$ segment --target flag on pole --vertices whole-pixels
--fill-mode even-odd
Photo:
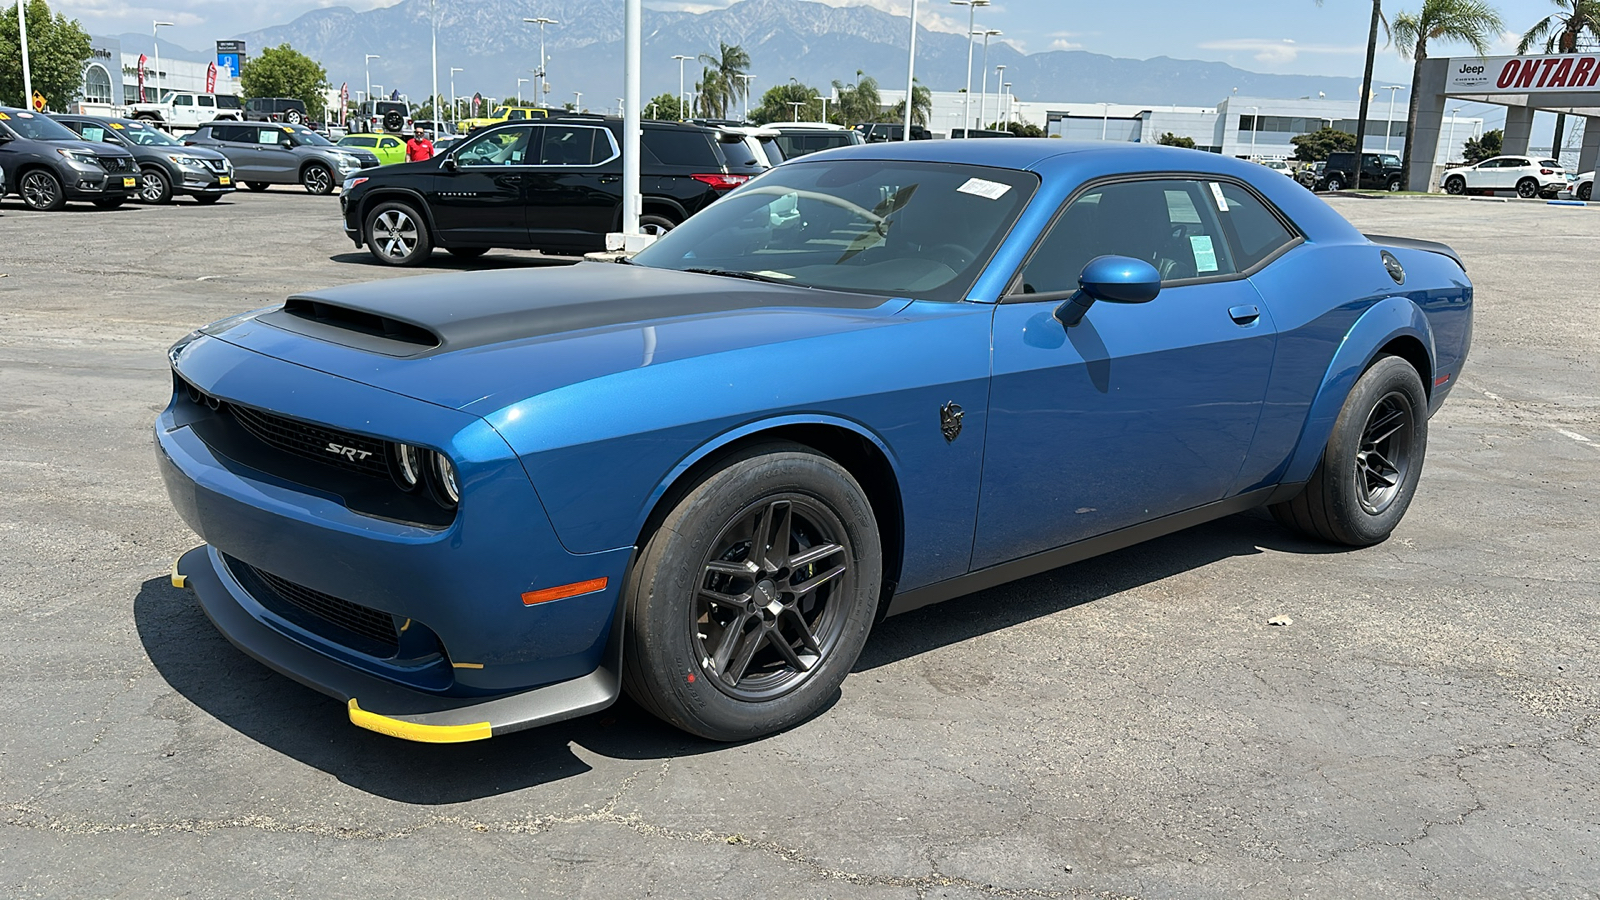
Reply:
[[[349,95],[348,82],[341,84],[340,94],[339,125],[342,128],[346,126],[346,118],[349,99]]]
[[[145,67],[148,57],[144,54],[140,54],[137,65],[137,82],[139,102],[147,102],[145,91]]]
[[[208,66],[206,78],[206,92],[211,93],[215,92],[216,81],[217,77],[217,67],[215,62],[210,62]]]

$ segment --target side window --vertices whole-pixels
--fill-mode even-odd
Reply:
[[[216,105],[215,100],[212,96],[204,95],[198,95],[198,105],[202,107],[214,108]]]
[[[719,163],[705,133],[697,131],[661,128],[644,130],[643,140],[665,166],[690,166],[694,167],[715,166]]]
[[[386,150],[392,150],[399,147],[401,143],[397,140],[392,138],[385,138],[380,140],[379,147]]]
[[[175,94],[173,102],[175,106],[194,106],[193,96],[186,94]]]
[[[594,127],[549,125],[542,127],[543,137],[539,158],[539,165],[562,166],[591,166],[605,161],[612,156],[612,148],[608,132]]]
[[[523,110],[518,109],[514,109],[509,111],[508,120],[523,120],[527,118]]]
[[[1236,184],[1222,183],[1219,187],[1227,208],[1221,211],[1220,220],[1232,246],[1235,265],[1242,271],[1247,271],[1296,239],[1296,235],[1286,227],[1277,215],[1251,192]]]
[[[111,138],[105,129],[99,126],[85,123],[74,129],[79,131],[85,141],[94,142],[99,142],[114,143],[115,139]]]
[[[1151,262],[1165,282],[1230,275],[1237,271],[1218,219],[1219,201],[1212,191],[1213,183],[1174,179],[1129,182],[1104,185],[1079,196],[1061,215],[1022,272],[1023,293],[1050,293],[1076,290],[1082,269],[1094,258],[1111,254]]]
[[[487,134],[465,146],[455,157],[459,166],[470,167],[524,165],[527,158],[529,145],[535,136],[533,127],[502,128]]]

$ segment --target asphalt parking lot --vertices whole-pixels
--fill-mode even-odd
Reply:
[[[32,214],[11,197],[0,204],[0,638],[12,663],[0,701],[0,897],[572,896],[973,898],[1600,897],[1600,263],[1600,210],[1440,199],[1331,200],[1364,231],[1447,241],[1461,252],[1478,287],[1475,347],[1451,400],[1432,423],[1430,452],[1416,504],[1390,542],[1343,553],[1296,538],[1262,515],[1241,516],[885,622],[831,710],[794,731],[739,747],[707,744],[668,728],[628,703],[593,717],[471,745],[410,745],[351,727],[341,706],[242,657],[214,631],[189,594],[168,586],[168,565],[197,541],[171,510],[155,469],[149,428],[170,390],[164,348],[197,325],[327,284],[394,277],[343,238],[335,199],[280,188],[216,204]],[[533,253],[499,253],[465,265],[440,254],[433,270],[546,264]]]

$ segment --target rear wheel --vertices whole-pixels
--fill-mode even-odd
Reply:
[[[640,227],[641,233],[659,236],[668,232],[675,228],[677,223],[673,219],[657,214],[647,214],[640,217]]]
[[[53,211],[61,209],[65,203],[65,196],[60,180],[52,173],[46,170],[36,169],[24,174],[18,182],[18,191],[25,205],[30,209],[37,211]]]
[[[306,167],[301,176],[301,183],[308,192],[315,195],[326,195],[331,194],[334,188],[332,173],[326,166],[314,163]]]
[[[858,483],[836,462],[794,445],[769,445],[742,452],[680,499],[645,544],[624,588],[626,605],[624,683],[630,695],[653,714],[682,729],[713,740],[747,740],[786,729],[816,714],[831,700],[858,657],[876,613],[882,568],[881,545],[871,507]]]
[[[1311,537],[1353,546],[1365,546],[1386,540],[1405,514],[1420,478],[1427,442],[1427,400],[1421,379],[1413,365],[1398,357],[1381,357],[1357,380],[1335,424],[1318,467],[1300,495],[1270,509],[1279,522]]]
[[[1398,177],[1396,177],[1389,180],[1386,184],[1386,190],[1389,192],[1399,192],[1402,186],[1401,181]]]
[[[254,192],[262,192],[267,190],[270,186],[268,182],[251,181],[245,183],[247,188]]]
[[[138,195],[140,200],[147,203],[162,204],[170,202],[172,198],[172,184],[170,178],[160,168],[145,168],[141,173],[139,191]]]
[[[1516,183],[1516,192],[1519,197],[1526,199],[1533,199],[1539,194],[1539,186],[1537,180],[1530,178],[1525,178]]]
[[[1445,181],[1445,190],[1448,194],[1460,196],[1466,194],[1466,182],[1464,178],[1460,176],[1453,176]]]
[[[1577,199],[1588,202],[1591,198],[1592,188],[1592,182],[1580,185],[1577,191]]]
[[[1339,176],[1335,175],[1328,178],[1326,184],[1326,190],[1331,191],[1338,191],[1342,190],[1344,186],[1342,180]]]
[[[416,210],[408,204],[397,202],[379,204],[369,215],[366,224],[366,242],[369,252],[382,264],[398,266],[415,266],[425,261],[432,252],[432,242],[426,225]]]

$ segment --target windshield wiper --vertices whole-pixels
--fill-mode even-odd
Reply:
[[[695,267],[682,270],[686,272],[697,273],[750,280],[789,286],[797,286],[792,280],[777,278],[748,271],[706,267]]]

